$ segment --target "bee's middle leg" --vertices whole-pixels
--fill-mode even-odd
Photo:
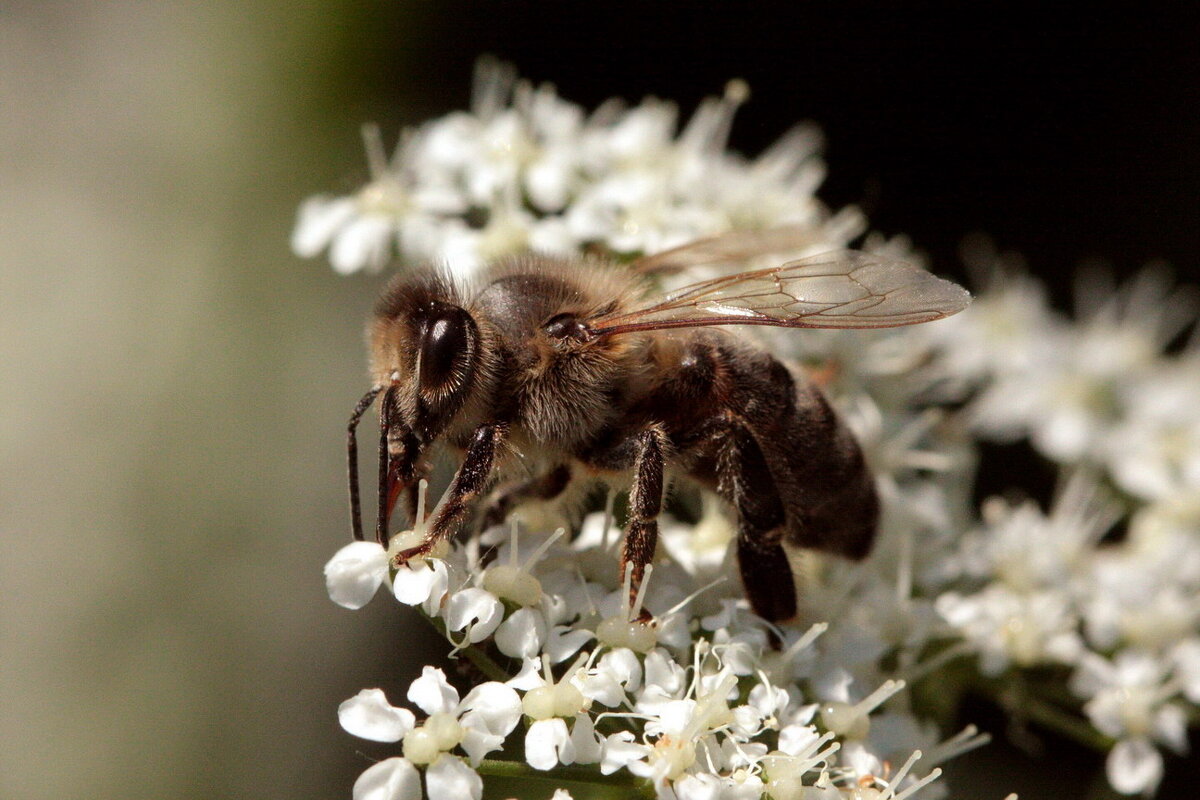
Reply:
[[[658,536],[658,518],[662,508],[664,481],[665,453],[668,441],[666,435],[660,428],[652,427],[636,436],[636,457],[634,463],[634,475],[629,497],[629,520],[620,561],[620,578],[623,583],[628,572],[630,579],[630,608],[634,605],[644,577],[646,567],[654,557]],[[650,620],[649,611],[642,609],[639,618],[642,622]]]
[[[633,436],[618,439],[579,455],[582,462],[606,471],[623,471],[632,467],[633,479],[629,496],[629,518],[620,559],[619,580],[623,583],[628,575],[630,582],[630,608],[634,606],[648,565],[655,554],[658,536],[658,517],[662,509],[665,478],[664,473],[666,457],[670,446],[670,439],[660,425],[652,424]],[[639,617],[643,622],[650,618],[650,613],[643,609]]]

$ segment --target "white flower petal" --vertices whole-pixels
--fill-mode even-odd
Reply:
[[[342,274],[349,274],[365,268],[375,272],[382,268],[390,256],[394,230],[392,220],[377,214],[366,214],[350,220],[337,234],[330,250],[330,261],[335,270]]]
[[[425,665],[421,676],[413,681],[407,693],[407,698],[427,714],[444,713],[455,713],[460,699],[457,691],[448,683],[442,670]]]
[[[1153,730],[1155,738],[1168,746],[1178,753],[1185,753],[1188,747],[1187,726],[1187,718],[1185,710],[1178,704],[1163,705],[1154,715]]]
[[[1116,790],[1125,794],[1151,793],[1161,780],[1163,773],[1163,763],[1162,756],[1150,742],[1142,737],[1118,742],[1110,752],[1106,761],[1106,773],[1110,783]]]
[[[658,710],[659,719],[647,722],[645,730],[649,733],[665,733],[676,737],[682,735],[692,721],[697,709],[697,701],[689,699],[665,702]]]
[[[542,651],[550,657],[552,663],[557,664],[572,657],[585,645],[594,638],[593,632],[585,629],[573,629],[567,626],[560,625],[553,628],[548,635]]]
[[[443,755],[426,770],[426,783],[430,800],[445,798],[457,800],[480,800],[482,796],[482,780],[477,772],[455,756]]]
[[[586,714],[577,715],[571,728],[570,736],[574,763],[586,764],[595,763],[600,760],[602,753],[601,743],[596,734],[592,719]]]
[[[363,689],[358,695],[343,702],[338,709],[339,722],[346,731],[361,738],[382,742],[393,742],[400,741],[406,733],[413,729],[416,717],[408,709],[398,708],[389,704],[383,691],[379,689]]]
[[[598,669],[609,674],[620,684],[629,691],[635,691],[640,687],[642,678],[642,667],[640,659],[633,651],[627,648],[616,648],[604,654],[599,661]]]
[[[622,731],[606,737],[602,745],[603,755],[601,761],[601,773],[607,775],[645,758],[650,754],[651,748],[635,741],[632,732]]]
[[[613,708],[625,702],[627,695],[616,678],[601,668],[590,672],[578,681],[578,686],[585,696],[609,708]]]
[[[547,626],[545,620],[540,612],[531,608],[521,608],[508,617],[495,631],[495,641],[498,648],[505,655],[516,658],[530,658],[539,653],[547,632]]]
[[[355,782],[352,793],[353,800],[421,800],[422,794],[419,772],[406,758],[393,757],[375,764],[362,773]]]
[[[724,782],[721,777],[707,773],[687,774],[681,777],[672,784],[678,800],[722,800],[726,795]]]
[[[476,768],[488,754],[503,747],[505,737],[495,734],[489,733],[485,730],[475,727],[466,727],[460,746],[467,755],[469,763]]]
[[[690,626],[690,620],[683,612],[666,615],[658,618],[655,633],[658,643],[670,648],[686,649],[690,643],[692,638]]]
[[[407,605],[419,605],[431,598],[441,599],[448,587],[448,568],[442,559],[425,559],[416,564],[407,564],[398,568],[393,584],[393,592],[398,601]]]
[[[740,736],[748,740],[754,737],[761,731],[764,717],[757,709],[749,705],[741,705],[732,710],[733,716],[732,729]]]
[[[555,717],[536,721],[530,726],[525,738],[525,759],[532,767],[543,771],[553,769],[560,762],[560,753],[564,764],[569,764],[568,755],[574,755],[566,723],[563,719]]]
[[[526,691],[543,686],[545,682],[541,672],[542,667],[540,661],[535,658],[526,658],[518,674],[506,682],[506,685],[522,691]]]
[[[350,197],[330,198],[326,196],[315,196],[306,200],[300,207],[296,224],[291,237],[291,246],[296,255],[307,258],[315,256],[328,245],[338,230],[350,220],[354,213],[356,205],[354,199]]]
[[[464,725],[481,727],[491,733],[506,736],[515,728],[521,717],[521,700],[515,690],[505,684],[491,681],[474,687],[460,705],[465,712],[461,720]]]
[[[787,725],[779,731],[779,749],[790,755],[797,755],[809,749],[812,744],[819,736],[818,731],[811,725]]]
[[[686,672],[663,649],[655,649],[646,656],[644,662],[644,683],[646,687],[656,687],[664,693],[672,696],[681,690],[686,684]]]
[[[356,541],[341,548],[325,566],[324,571],[327,589],[331,599],[337,604],[350,609],[357,609],[366,605],[374,596],[387,574],[388,559],[385,549],[376,542]]]
[[[478,587],[470,587],[452,594],[447,603],[445,618],[448,628],[453,631],[467,630],[468,640],[473,643],[481,641],[491,635],[502,621],[504,609],[502,603],[490,592]]]

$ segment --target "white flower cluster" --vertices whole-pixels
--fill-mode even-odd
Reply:
[[[656,252],[725,230],[803,225],[813,228],[813,253],[841,246],[863,231],[863,216],[853,209],[832,217],[813,195],[824,175],[817,134],[810,126],[795,129],[751,163],[724,150],[734,112],[748,92],[743,84],[732,82],[724,98],[705,102],[677,137],[677,108],[672,104],[650,98],[628,110],[614,100],[590,114],[558,97],[552,87],[516,83],[506,67],[481,61],[472,113],[453,113],[406,134],[390,159],[385,155],[377,128],[365,128],[371,181],[353,196],[316,196],[303,203],[292,239],[293,250],[307,258],[328,249],[331,264],[341,273],[381,269],[396,252],[407,259],[439,261],[465,273],[496,257],[531,250],[571,256],[593,247],[615,254]]]
[[[1200,346],[1166,357],[1162,346],[1193,320],[1192,299],[1151,273],[1118,290],[1095,291],[1078,322],[1054,313],[1036,282],[1010,271],[993,279],[967,311],[946,321],[887,332],[759,331],[776,351],[807,363],[857,432],[877,481],[884,509],[875,551],[860,565],[795,553],[803,616],[798,625],[775,630],[747,610],[734,563],[731,524],[708,498],[698,523],[663,519],[658,557],[634,609],[616,581],[619,533],[609,513],[589,515],[570,536],[549,533],[556,523],[545,509],[518,508],[521,529],[502,526],[394,570],[389,556],[421,541],[422,526],[394,537],[388,549],[363,541],[343,547],[325,569],[329,593],[341,606],[360,608],[383,587],[434,622],[484,679],[462,696],[430,668],[407,693],[424,721],[369,689],[341,706],[342,725],[355,736],[400,743],[400,754],[368,768],[354,788],[361,800],[416,800],[425,795],[479,798],[487,775],[592,783],[618,797],[820,800],[945,796],[937,765],[987,740],[972,728],[947,737],[939,727],[960,686],[990,695],[1014,714],[1108,750],[1108,778],[1123,793],[1153,792],[1164,770],[1158,746],[1182,750],[1200,699],[1200,403]],[[856,210],[831,213],[813,196],[823,171],[814,135],[800,128],[752,162],[725,152],[726,138],[743,86],[704,104],[677,135],[675,107],[651,99],[629,109],[612,102],[589,114],[493,64],[482,69],[472,112],[449,115],[406,135],[390,161],[369,129],[371,183],[350,197],[309,199],[301,209],[292,244],[302,256],[328,251],[337,270],[377,269],[394,257],[441,260],[462,273],[500,255],[527,249],[572,254],[597,250],[621,259],[737,228],[804,227],[812,252],[842,247],[864,230]],[[993,499],[975,506],[976,439],[1026,440],[1064,475],[1053,509]],[[863,247],[904,255],[905,242],[868,236]],[[653,624],[633,623],[642,605],[653,613]]]
[[[991,677],[1035,667],[1060,666],[1068,687],[1109,752],[1107,770],[1111,786],[1128,795],[1153,791],[1163,775],[1163,761],[1156,744],[1183,753],[1187,746],[1187,719],[1200,699],[1200,410],[1200,349],[1193,344],[1176,355],[1163,355],[1163,346],[1194,320],[1195,303],[1188,291],[1171,292],[1162,274],[1149,272],[1085,305],[1083,319],[1073,323],[1050,312],[1036,283],[1008,274],[980,297],[970,313],[936,330],[948,367],[977,388],[965,411],[969,424],[986,439],[1026,439],[1062,472],[1064,485],[1048,515],[1029,502],[1012,505],[995,499],[984,504],[981,523],[968,533],[942,567],[949,586],[937,597],[936,608],[979,653],[981,673]],[[1120,537],[1110,536],[1118,522],[1128,530]]]
[[[512,747],[519,722],[524,721],[522,758],[531,770],[550,771],[568,765],[589,765],[599,783],[620,772],[664,798],[760,798],[766,793],[776,800],[858,797],[890,800],[909,797],[941,774],[935,765],[984,741],[972,729],[943,742],[933,726],[923,725],[899,702],[904,680],[876,680],[879,653],[905,651],[925,634],[908,630],[897,644],[880,639],[880,631],[817,623],[806,629],[771,630],[746,609],[728,551],[733,529],[715,512],[695,527],[668,523],[662,533],[669,556],[650,568],[634,608],[626,586],[616,586],[620,537],[607,513],[587,516],[577,536],[521,534],[519,527],[490,529],[480,541],[389,571],[390,557],[423,535],[421,528],[395,537],[388,551],[374,542],[354,542],[342,548],[326,566],[327,586],[336,602],[351,609],[365,605],[386,581],[395,598],[426,613],[488,678],[461,699],[439,671],[429,668],[410,687],[407,698],[428,716],[419,726],[412,712],[391,706],[379,690],[364,690],[338,711],[345,730],[369,740],[401,742],[401,755],[371,766],[355,785],[355,800],[386,800],[421,797],[418,768],[424,768],[428,797],[481,796],[483,774],[496,767],[486,756]],[[652,623],[634,622],[644,605],[655,616]]]

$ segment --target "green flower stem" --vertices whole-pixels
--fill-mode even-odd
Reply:
[[[1022,697],[1020,707],[1016,711],[1041,725],[1078,743],[1102,753],[1107,753],[1115,743],[1113,739],[1098,731],[1085,720],[1052,704],[1043,701],[1032,696],[1027,695]]]
[[[559,766],[551,771],[539,771],[523,762],[485,759],[476,769],[482,776],[501,779],[516,784],[535,784],[537,788],[545,788],[547,797],[556,788],[568,789],[577,800],[588,798],[595,800],[622,800],[633,797],[653,798],[654,793],[652,784],[622,771],[608,776],[602,775],[595,767],[571,766]]]
[[[985,681],[982,685],[985,694],[990,696],[1016,717],[1031,720],[1043,727],[1096,751],[1107,754],[1116,741],[1094,728],[1089,721],[1073,711],[1039,695],[1038,690],[1019,674],[1014,674],[1006,681]]]
[[[469,643],[459,645],[452,640],[444,621],[439,618],[431,618],[422,613],[421,616],[458,649],[486,678],[504,683],[513,677],[482,650]]]

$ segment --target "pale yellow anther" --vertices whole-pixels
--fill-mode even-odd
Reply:
[[[432,763],[443,751],[438,747],[437,740],[434,734],[422,725],[410,731],[405,735],[402,746],[403,756],[416,765],[420,766]]]
[[[431,715],[426,721],[423,726],[430,734],[439,750],[448,751],[460,744],[464,735],[463,728],[454,714],[442,712]]]
[[[831,732],[846,739],[863,740],[868,735],[870,723],[868,715],[849,703],[834,701],[822,705],[820,711],[821,720],[824,727]]]
[[[518,567],[506,564],[500,564],[487,569],[483,577],[483,588],[499,597],[524,607],[533,606],[540,602],[543,593],[541,584],[534,576]]]
[[[638,621],[630,622],[623,614],[605,619],[597,626],[596,635],[599,642],[613,648],[627,648],[636,652],[649,653],[657,644],[657,634],[652,623],[645,623]]]
[[[522,699],[522,710],[526,715],[535,720],[549,719],[555,716],[556,704],[556,699],[553,685],[533,688],[527,692]]]

